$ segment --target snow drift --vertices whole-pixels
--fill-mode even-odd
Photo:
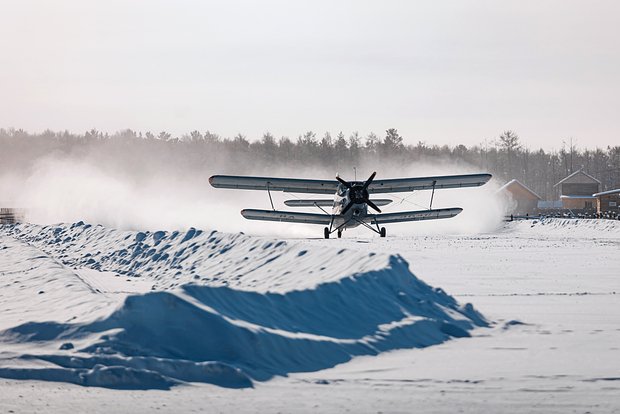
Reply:
[[[543,230],[547,236],[574,237],[620,238],[620,220],[596,219],[578,219],[568,218],[564,219],[558,218],[541,218],[543,219],[521,220],[505,223],[507,224],[503,227],[509,231],[515,231],[523,233],[539,233]]]
[[[373,254],[328,247],[313,247],[255,237],[190,229],[186,232],[140,232],[118,231],[80,222],[72,225],[49,226],[23,225],[5,226],[0,231],[0,274],[3,292],[0,305],[18,308],[0,319],[0,340],[5,351],[0,358],[1,378],[37,379],[116,388],[168,388],[181,382],[205,382],[227,387],[246,387],[277,375],[325,369],[360,355],[373,355],[393,349],[431,346],[455,337],[466,337],[474,327],[487,325],[483,317],[469,304],[462,306],[440,289],[432,288],[414,276],[403,259],[396,255]]]

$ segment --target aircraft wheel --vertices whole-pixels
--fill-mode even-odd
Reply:
[[[330,235],[329,228],[325,227],[324,230],[324,237],[325,239],[329,239]]]
[[[386,236],[386,228],[384,227],[383,226],[380,230],[380,237],[381,237],[385,238]]]
[[[338,230],[337,233],[337,237],[340,238],[341,238],[342,234],[342,230]]]

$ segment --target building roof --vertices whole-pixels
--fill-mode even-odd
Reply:
[[[618,193],[620,193],[620,188],[618,189],[610,190],[593,194],[593,197],[597,197],[607,195]]]
[[[595,196],[585,195],[561,195],[560,198],[563,199],[593,199],[597,198]]]
[[[532,190],[528,187],[516,179],[513,179],[498,189],[497,192],[506,191],[510,187],[515,185],[519,186],[525,190],[536,198],[540,200],[542,200],[542,198]]]
[[[597,179],[583,171],[583,169],[581,169],[574,172],[558,182],[554,186],[554,187],[559,185],[568,180],[580,174],[585,176],[589,178],[595,182],[599,184],[601,184],[601,182]]]

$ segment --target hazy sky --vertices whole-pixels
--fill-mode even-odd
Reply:
[[[0,127],[16,127],[32,131],[69,129],[78,133],[91,128],[112,132],[123,128],[178,133],[207,129],[228,137],[240,133],[256,139],[266,131],[294,138],[305,130],[368,134],[396,127],[408,142],[475,144],[494,139],[505,129],[514,129],[529,147],[560,148],[562,140],[573,136],[579,147],[620,145],[620,2],[588,0],[442,1],[256,1],[2,0],[0,18]]]

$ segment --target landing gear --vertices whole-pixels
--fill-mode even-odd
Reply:
[[[340,238],[341,238],[342,234],[342,230],[338,230],[337,233],[337,237]]]
[[[329,239],[330,235],[330,232],[328,227],[325,227],[324,230],[324,237],[325,239]]]
[[[385,238],[386,236],[386,228],[384,227],[383,226],[380,230],[380,237]]]

